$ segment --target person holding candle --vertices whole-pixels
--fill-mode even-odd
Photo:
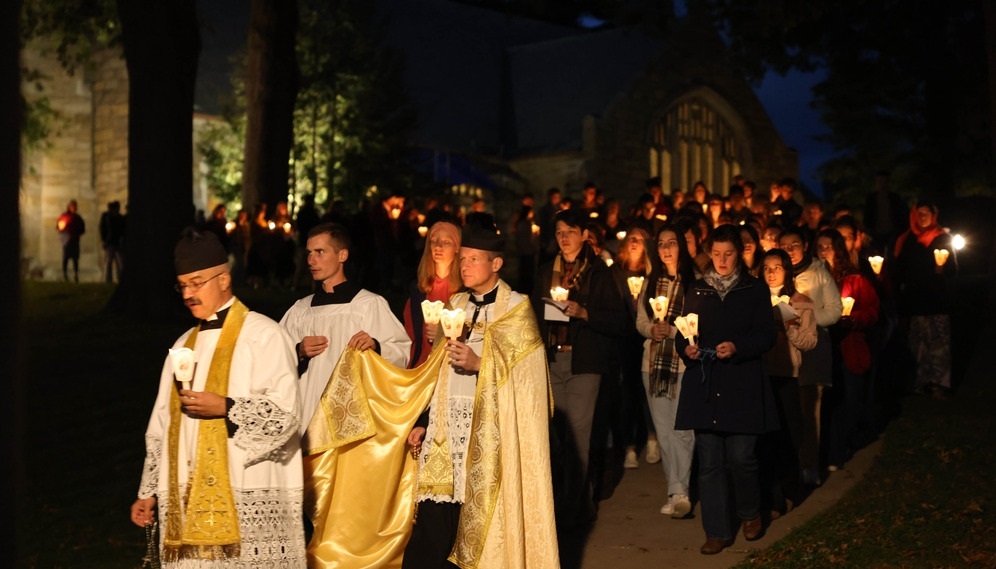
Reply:
[[[418,267],[416,280],[409,285],[409,294],[403,312],[404,328],[412,342],[408,368],[414,368],[421,364],[428,358],[436,333],[436,326],[426,326],[421,309],[422,300],[448,302],[451,297],[463,287],[459,272],[458,252],[460,247],[461,229],[452,220],[442,220],[434,223],[428,232],[425,247]]]
[[[849,300],[850,307],[835,326],[834,339],[838,348],[834,363],[836,379],[827,402],[830,422],[827,459],[830,472],[840,469],[854,452],[863,446],[871,434],[858,431],[861,421],[867,417],[866,404],[868,397],[868,379],[872,366],[872,355],[866,332],[877,323],[880,311],[880,301],[874,285],[851,261],[843,236],[836,229],[825,229],[818,234],[817,249],[820,258],[827,262],[843,297]],[[862,425],[869,432],[874,426]]]
[[[550,464],[549,421],[552,408],[545,352],[533,310],[525,296],[512,290],[498,275],[503,263],[504,239],[493,224],[476,217],[464,227],[459,257],[460,274],[467,291],[454,295],[449,303],[466,314],[466,333],[445,339],[447,360],[439,374],[423,425],[417,423],[407,442],[417,452],[418,472],[415,495],[418,502],[417,519],[404,551],[403,569],[453,567],[512,567],[559,568]]]
[[[636,306],[636,328],[644,339],[641,371],[644,393],[656,435],[653,443],[658,445],[668,486],[668,499],[659,512],[674,518],[683,518],[691,511],[690,488],[691,467],[694,450],[694,433],[690,430],[675,430],[675,421],[685,364],[675,346],[676,329],[673,324],[674,318],[682,314],[685,294],[695,280],[693,263],[680,230],[673,224],[667,224],[658,231],[655,238],[657,255]],[[667,306],[663,318],[659,317],[652,303],[654,298],[666,298]]]
[[[158,522],[162,538],[157,544],[163,567],[291,567],[305,569],[303,514],[302,463],[298,430],[301,416],[293,342],[276,322],[245,307],[233,294],[227,252],[212,232],[187,229],[175,247],[176,286],[184,303],[200,324],[184,333],[174,344],[174,349],[189,348],[197,357],[189,390],[178,387],[170,357],[163,366],[158,393],[146,434],[146,457],[137,499],[131,507],[131,521],[142,528]]]
[[[816,347],[804,353],[799,374],[800,397],[803,409],[804,431],[800,459],[804,484],[818,487],[822,482],[822,470],[820,464],[821,411],[823,390],[833,385],[832,363],[833,359],[829,328],[841,318],[843,308],[839,291],[823,260],[808,255],[808,244],[801,229],[797,227],[787,227],[779,238],[780,247],[787,252],[793,264],[794,284],[797,291],[812,299],[818,330],[818,339]]]
[[[646,460],[650,465],[660,461],[659,447],[641,379],[640,365],[643,348],[643,338],[637,330],[636,323],[639,306],[637,295],[631,295],[628,278],[634,278],[634,282],[639,281],[641,290],[645,287],[646,277],[651,273],[652,265],[647,249],[648,234],[641,228],[635,227],[627,233],[615,264],[610,268],[618,291],[627,306],[627,333],[618,339],[618,365],[609,366],[620,371],[611,373],[621,380],[618,407],[618,420],[614,432],[613,443],[616,447],[625,449],[623,464],[624,468],[638,468],[638,447],[646,447]]]
[[[72,261],[75,282],[79,281],[78,270],[80,251],[80,240],[85,231],[85,223],[82,217],[77,213],[78,207],[77,201],[73,199],[68,202],[66,209],[58,218],[56,227],[63,251],[62,264],[62,270],[65,281],[69,282],[68,271],[68,264]]]
[[[742,260],[743,245],[737,226],[725,225],[715,229],[707,244],[712,261],[704,276],[692,285],[684,299],[683,315],[698,314],[698,336],[695,344],[682,335],[676,339],[676,346],[687,367],[683,377],[674,429],[694,431],[699,473],[702,519],[707,539],[700,550],[702,554],[717,554],[731,544],[738,530],[729,524],[732,512],[741,520],[744,536],[749,541],[758,539],[765,533],[761,513],[760,469],[756,448],[759,436],[778,429],[778,419],[770,383],[763,365],[762,357],[773,345],[776,337],[769,292],[764,283],[750,275]],[[734,491],[734,502],[731,507],[729,493],[731,480]]]
[[[916,363],[915,390],[943,399],[951,387],[951,333],[949,300],[946,280],[957,272],[957,259],[951,254],[945,259],[936,258],[934,250],[953,251],[950,235],[937,225],[938,207],[932,202],[920,199],[910,213],[910,228],[897,239],[894,249],[895,261],[895,280],[898,286],[900,316],[908,318],[910,347]]]
[[[553,427],[557,445],[554,468],[564,471],[557,477],[564,483],[559,493],[558,511],[565,524],[582,524],[592,520],[596,514],[588,477],[589,453],[593,418],[602,374],[609,372],[609,354],[605,347],[626,332],[626,307],[622,297],[617,291],[609,269],[588,244],[587,216],[581,209],[566,209],[555,216],[556,237],[560,254],[540,268],[531,300],[536,314],[544,313],[544,299],[552,288],[559,286],[569,291],[563,314],[567,319],[543,319],[538,324],[547,348],[552,388],[556,411]]]
[[[786,513],[793,505],[801,502],[802,492],[799,483],[801,475],[800,453],[804,430],[798,377],[802,361],[802,353],[813,349],[817,343],[817,329],[812,300],[797,291],[794,285],[791,259],[784,250],[774,248],[765,253],[762,260],[762,274],[771,294],[777,338],[774,347],[764,354],[764,363],[771,380],[781,425],[781,429],[761,439],[765,467],[773,469],[768,490],[772,519]],[[786,315],[779,302],[789,307],[792,314]]]

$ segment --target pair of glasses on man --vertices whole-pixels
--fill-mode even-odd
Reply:
[[[185,284],[178,283],[174,284],[174,289],[181,294],[188,288],[193,293],[195,293],[212,280],[224,273],[219,271],[219,273],[205,280],[197,282],[193,282]]]

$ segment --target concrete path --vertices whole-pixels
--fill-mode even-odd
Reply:
[[[741,533],[733,545],[720,554],[706,557],[698,552],[705,540],[697,505],[693,513],[695,517],[678,520],[659,514],[659,509],[666,499],[666,488],[661,464],[649,465],[642,460],[639,468],[628,470],[610,499],[601,502],[598,519],[585,545],[581,569],[670,568],[725,569],[743,560],[751,550],[760,549],[772,544],[817,513],[830,507],[859,481],[878,454],[882,443],[880,439],[857,453],[846,465],[844,469],[834,473],[799,506],[770,525],[765,536],[756,542],[746,542]]]

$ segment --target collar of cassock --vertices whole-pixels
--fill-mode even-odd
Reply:
[[[224,307],[218,311],[208,319],[199,321],[200,331],[213,330],[220,330],[222,327],[229,310],[234,303],[234,298],[226,303]]]
[[[347,280],[335,286],[333,292],[326,292],[320,284],[312,297],[311,306],[318,306],[334,304],[346,304],[352,301],[354,297],[358,294],[360,287],[351,281]]]
[[[482,307],[494,303],[496,299],[498,291],[498,286],[496,285],[494,289],[487,293],[479,300],[477,298],[478,295],[471,293],[469,297],[469,301],[479,307]]]
[[[498,287],[496,283],[496,287],[486,294],[479,300],[477,299],[477,295],[471,293],[469,296],[469,301],[476,306],[470,325],[472,329],[477,322],[477,321],[482,308],[494,303],[496,299],[498,291]]]

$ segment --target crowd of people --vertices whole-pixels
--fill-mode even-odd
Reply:
[[[460,215],[436,200],[416,209],[394,194],[360,215],[329,220],[309,200],[292,221],[284,203],[275,216],[240,214],[233,228],[222,209],[183,236],[176,248],[177,289],[199,324],[178,339],[165,365],[148,433],[146,464],[131,519],[141,527],[161,527],[153,547],[168,564],[207,567],[230,561],[241,566],[279,566],[530,567],[558,566],[558,537],[589,528],[627,469],[661,463],[662,515],[686,521],[697,504],[706,539],[700,553],[716,555],[737,539],[755,540],[878,435],[888,421],[887,401],[908,389],[943,399],[951,387],[950,321],[945,286],[957,267],[949,235],[937,225],[938,208],[924,199],[908,207],[881,185],[861,211],[867,229],[848,208],[797,201],[795,181],[782,179],[763,196],[751,181],[738,176],[724,197],[697,183],[690,192],[664,192],[655,178],[629,210],[588,183],[576,201],[551,188],[538,210],[529,195],[501,230],[492,215],[476,210]],[[239,278],[293,283],[304,265],[314,291],[291,306],[278,324],[244,307],[231,290]],[[903,344],[917,370],[911,386],[887,373],[895,344]],[[405,305],[398,318],[381,293],[404,282]],[[517,273],[514,288],[499,276],[508,258]],[[254,257],[269,259],[265,273],[253,268]],[[444,318],[424,307],[444,306]],[[457,310],[466,321],[451,326]]]

